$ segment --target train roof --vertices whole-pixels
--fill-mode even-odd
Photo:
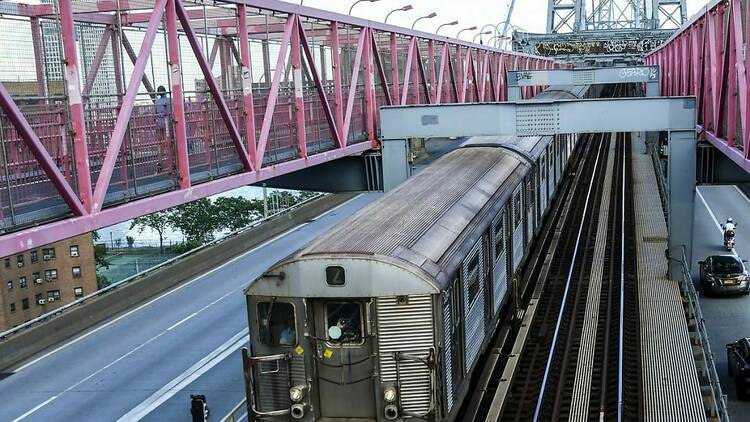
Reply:
[[[420,268],[439,284],[443,284],[452,274],[445,274],[459,265],[461,260],[468,252],[460,249],[465,245],[473,245],[481,235],[481,230],[471,230],[487,224],[476,224],[482,220],[492,220],[505,200],[491,201],[496,196],[509,197],[532,165],[516,155],[498,147],[457,148],[337,226],[311,245],[297,253],[296,259],[322,255],[357,255],[382,256],[396,259]],[[485,209],[489,202],[497,204],[496,210]]]

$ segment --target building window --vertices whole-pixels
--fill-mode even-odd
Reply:
[[[43,249],[43,259],[46,261],[50,260],[55,258],[55,249],[53,248],[47,248]]]
[[[73,278],[80,278],[81,276],[81,267],[79,266],[74,266],[76,267],[72,267],[72,274]]]
[[[41,284],[41,282],[42,280],[39,272],[34,272],[32,275],[32,281],[37,284]]]
[[[38,305],[44,305],[46,302],[42,293],[39,293],[35,295],[35,303]]]
[[[9,281],[7,281],[7,286],[8,290],[12,290],[13,288],[13,281],[11,280]]]
[[[22,298],[22,309],[26,310],[29,309],[29,303],[28,298],[24,298],[23,300]]]
[[[5,268],[10,268],[10,258],[5,258],[4,262],[5,266]]]
[[[49,270],[45,270],[44,275],[45,273],[45,278],[48,282],[54,280],[58,278],[57,270],[55,269],[47,269]]]
[[[61,297],[60,292],[59,290],[49,290],[51,291],[47,291],[47,297],[48,301],[53,301],[57,300],[59,301]]]
[[[38,253],[36,250],[32,250],[30,254],[31,254],[31,262],[34,263],[38,261]]]
[[[19,268],[24,266],[24,258],[23,254],[19,254],[21,255],[17,255],[17,265]]]
[[[81,287],[74,287],[74,295],[76,298],[83,297],[84,293],[83,292],[83,288]]]
[[[19,286],[22,288],[26,288],[27,286],[27,280],[25,276],[21,276],[20,278],[19,276]]]
[[[11,303],[10,306],[10,310],[13,314],[16,310],[16,308],[15,303]]]
[[[78,245],[71,245],[70,248],[70,256],[73,257],[78,257],[79,255],[79,249]]]

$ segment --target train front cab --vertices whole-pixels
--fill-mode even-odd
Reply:
[[[437,374],[434,311],[437,289],[431,284],[398,267],[366,259],[304,259],[274,268],[246,289],[250,330],[250,352],[243,356],[248,393],[250,420],[267,420],[334,421],[341,420],[386,421],[401,420],[406,416],[429,419],[437,412]]]

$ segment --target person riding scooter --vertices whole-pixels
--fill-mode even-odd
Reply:
[[[722,225],[722,229],[724,234],[724,245],[727,250],[731,251],[734,247],[734,241],[736,225],[732,218],[728,218],[725,224]]]

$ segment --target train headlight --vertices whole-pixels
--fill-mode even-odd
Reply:
[[[304,395],[304,386],[295,386],[290,389],[289,393],[291,401],[296,402],[294,403],[299,402],[303,399]]]
[[[387,387],[384,391],[384,400],[389,403],[391,403],[395,402],[397,395],[395,388],[391,387]]]

